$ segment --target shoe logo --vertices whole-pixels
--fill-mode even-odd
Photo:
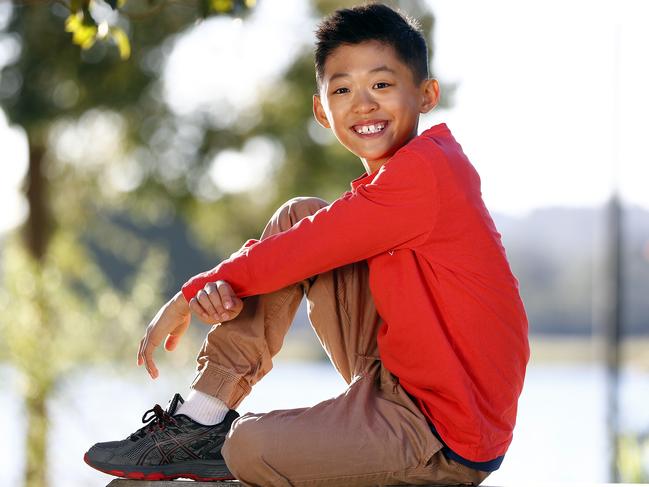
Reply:
[[[179,454],[185,459],[201,459],[203,453],[207,450],[212,450],[216,448],[220,448],[224,442],[225,435],[214,433],[220,433],[212,429],[190,434],[186,434],[170,433],[166,431],[161,432],[157,435],[152,435],[153,444],[142,452],[137,462],[138,465],[144,465],[147,459],[152,455],[161,457],[158,463],[159,465],[173,463]],[[201,447],[197,449],[191,448],[197,442],[201,443]]]

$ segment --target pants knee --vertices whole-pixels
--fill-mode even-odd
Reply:
[[[290,199],[280,206],[278,212],[286,212],[293,218],[297,217],[298,220],[304,217],[315,213],[322,208],[329,205],[329,203],[323,199],[317,197],[305,196],[299,196]]]
[[[260,464],[265,447],[264,444],[264,436],[257,426],[257,417],[253,416],[249,417],[245,415],[234,422],[228,434],[221,450],[222,455],[231,473],[238,479],[244,481],[251,481],[250,477],[259,469],[255,466]]]
[[[262,239],[270,235],[284,231],[296,224],[300,220],[315,213],[322,208],[330,204],[321,198],[300,196],[292,198],[280,206],[276,211],[266,226],[262,234]]]

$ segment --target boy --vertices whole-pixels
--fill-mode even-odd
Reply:
[[[293,198],[277,210],[258,240],[251,240],[212,270],[196,276],[153,318],[139,347],[138,360],[154,379],[158,374],[151,353],[165,339],[165,349],[173,350],[190,322],[191,311],[206,323],[215,323],[198,357],[198,373],[186,402],[176,393],[166,411],[156,404],[148,424],[123,441],[97,444],[84,457],[91,466],[121,477],[148,479],[187,477],[197,479],[235,478],[252,486],[442,484],[477,485],[500,465],[511,440],[529,352],[525,311],[497,231],[481,198],[479,177],[444,123],[417,134],[419,115],[430,111],[439,101],[438,81],[428,78],[426,42],[414,23],[386,6],[373,4],[337,11],[319,25],[315,57],[318,93],[313,96],[314,116],[321,125],[331,129],[342,144],[362,160],[366,173],[350,183],[352,189],[330,204],[317,198]],[[308,301],[310,322],[333,363],[349,385],[345,393],[313,407],[239,416],[234,409],[268,371],[304,294]]]

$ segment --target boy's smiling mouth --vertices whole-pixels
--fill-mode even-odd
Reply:
[[[367,137],[368,136],[375,136],[380,134],[384,131],[388,124],[388,121],[384,120],[370,120],[361,124],[353,125],[351,128],[356,134]]]

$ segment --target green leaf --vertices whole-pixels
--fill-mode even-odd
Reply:
[[[77,13],[69,15],[65,22],[65,32],[75,32],[81,25],[81,19],[84,15]]]
[[[91,22],[87,22],[82,12],[77,12],[76,14],[72,14],[66,19],[65,26],[65,30],[73,34],[72,40],[74,44],[80,45],[82,49],[89,49],[95,43],[97,32],[97,26]]]
[[[210,3],[211,9],[219,13],[227,13],[232,11],[234,7],[234,3],[233,0],[211,0]]]
[[[126,4],[126,0],[103,0],[114,10],[116,10],[122,8]]]
[[[90,27],[97,27],[97,23],[91,14],[88,6],[84,6],[82,9],[83,17],[82,22],[85,26]]]
[[[109,31],[112,38],[115,42],[119,50],[121,60],[125,60],[129,58],[131,53],[131,49],[130,42],[127,35],[121,28],[113,26],[114,27],[110,27]]]

